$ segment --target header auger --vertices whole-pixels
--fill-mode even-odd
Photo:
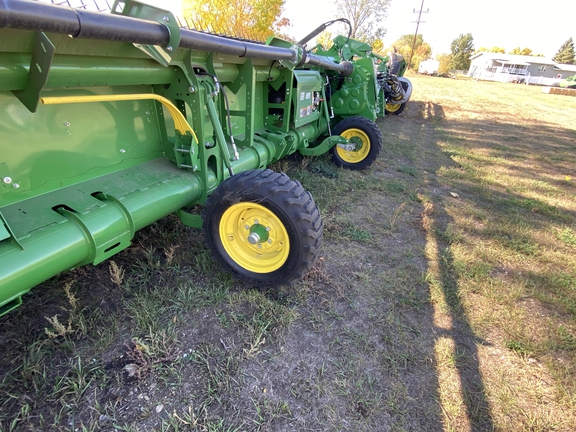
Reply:
[[[272,37],[264,44],[238,40],[178,27],[175,17],[169,12],[134,1],[115,1],[110,14],[18,0],[0,0],[0,263],[0,315],[21,304],[21,296],[36,285],[59,273],[83,265],[100,263],[128,247],[136,231],[175,211],[185,225],[203,229],[207,247],[224,267],[236,277],[256,286],[278,286],[302,277],[313,264],[322,241],[322,220],[312,197],[298,182],[266,169],[268,165],[294,152],[312,156],[330,152],[335,163],[349,169],[365,169],[378,157],[382,144],[382,134],[374,122],[384,111],[384,101],[374,65],[374,56],[352,49],[360,44],[354,40],[334,41],[343,47],[311,54],[300,45]],[[192,214],[187,210],[197,204],[203,204],[203,214]]]

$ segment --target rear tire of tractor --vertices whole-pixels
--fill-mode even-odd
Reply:
[[[349,140],[351,144],[356,147],[353,149],[348,149],[335,145],[330,151],[331,157],[336,165],[345,168],[353,170],[360,170],[368,167],[377,159],[382,147],[382,134],[378,126],[374,122],[364,117],[358,116],[354,116],[345,119],[338,123],[332,131],[333,135],[339,135]]]
[[[319,210],[310,193],[305,190],[299,182],[292,180],[285,174],[267,170],[251,170],[234,175],[221,184],[207,200],[202,214],[205,243],[220,264],[235,277],[251,285],[265,288],[285,285],[303,277],[313,265],[319,252],[323,235],[323,227]]]

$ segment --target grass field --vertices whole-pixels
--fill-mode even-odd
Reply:
[[[311,191],[323,214],[325,238],[321,257],[307,276],[295,285],[264,293],[239,283],[220,270],[204,247],[201,232],[181,226],[175,217],[168,217],[138,233],[132,247],[99,266],[76,269],[36,287],[18,310],[0,319],[0,430],[5,431],[463,431],[576,431],[576,98],[543,94],[538,87],[413,76],[414,94],[404,114],[379,120],[385,146],[377,162],[363,173],[337,169],[327,158],[281,160],[271,168],[286,172]]]

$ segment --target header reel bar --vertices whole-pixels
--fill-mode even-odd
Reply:
[[[275,60],[284,60],[296,65],[302,63],[303,49],[279,47],[226,38],[194,30],[169,28],[168,23],[154,22],[128,16],[102,13],[78,9],[60,7],[42,3],[17,0],[0,0],[0,28],[9,28],[66,34],[76,38],[104,40],[163,47],[168,51],[172,47],[171,42],[174,38],[171,32],[180,31],[179,47],[214,52],[242,57]],[[331,62],[327,59],[309,54],[305,59],[306,63],[339,72],[342,76],[349,76],[354,68],[347,61],[340,64]],[[133,3],[130,1],[116,2],[113,11],[117,11],[117,4],[124,4],[123,11]],[[140,4],[139,10],[151,7]]]

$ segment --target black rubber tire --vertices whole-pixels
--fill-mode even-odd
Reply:
[[[400,115],[404,110],[406,106],[406,102],[404,103],[402,103],[399,108],[395,111],[390,111],[387,109],[385,109],[385,114],[388,115]]]
[[[337,146],[332,147],[330,151],[332,159],[337,166],[353,170],[360,170],[369,167],[377,159],[382,147],[382,134],[378,126],[373,122],[365,117],[357,116],[353,116],[345,119],[338,123],[332,131],[332,135],[346,135],[349,130],[356,129],[362,131],[368,139],[369,148],[367,154],[356,161],[354,160],[345,160],[338,152]]]
[[[246,171],[232,176],[220,185],[207,200],[202,215],[205,244],[219,263],[235,277],[249,284],[263,288],[276,287],[288,284],[303,277],[313,265],[319,252],[323,236],[323,226],[319,210],[310,193],[304,189],[298,181],[292,180],[285,174],[266,169]],[[262,206],[273,214],[285,228],[289,242],[288,255],[285,261],[278,269],[268,272],[255,272],[244,267],[226,251],[220,233],[220,228],[225,212],[237,204],[250,207],[250,203]],[[248,239],[238,235],[236,240],[244,242],[242,248],[250,248]],[[258,257],[247,254],[241,257],[256,262]]]

